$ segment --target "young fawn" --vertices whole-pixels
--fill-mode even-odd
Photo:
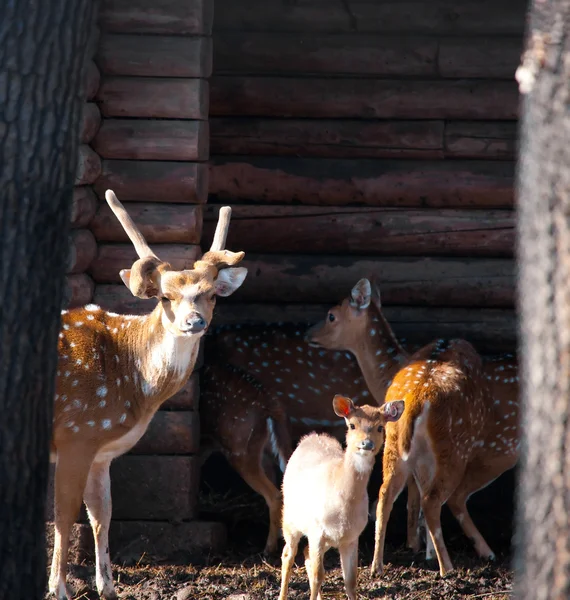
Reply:
[[[49,589],[60,600],[67,600],[66,575],[70,532],[84,498],[95,539],[97,590],[107,600],[115,599],[108,545],[108,535],[111,516],[111,498],[109,468],[112,460],[131,449],[145,432],[150,421],[160,405],[182,387],[193,370],[201,338],[210,324],[217,296],[229,296],[243,283],[248,270],[235,266],[245,255],[224,250],[230,215],[229,206],[222,209],[211,249],[189,269],[176,271],[154,254],[112,191],[107,190],[106,199],[134,245],[139,257],[130,270],[121,271],[121,278],[133,294],[141,298],[157,298],[159,302],[150,314],[136,317],[108,312],[94,305],[62,312],[62,326],[58,346],[59,361],[57,374],[51,454],[55,464],[55,537]]]
[[[375,545],[372,572],[383,573],[383,550],[387,523],[393,503],[409,479],[409,512],[417,524],[417,508],[414,503],[419,501],[437,556],[442,577],[453,568],[442,535],[440,523],[441,506],[446,502],[467,536],[472,540],[479,556],[493,560],[494,554],[473,522],[466,507],[466,502],[470,495],[486,486],[517,463],[520,444],[518,402],[510,386],[519,380],[515,377],[505,377],[505,365],[494,364],[489,368],[500,375],[491,376],[473,347],[464,340],[438,341],[426,346],[407,358],[395,375],[385,394],[387,403],[395,398],[405,400],[406,407],[402,420],[387,427],[385,449],[383,457],[383,483],[380,490],[377,511]],[[355,355],[368,385],[377,399],[383,394],[377,383],[385,355],[385,338],[393,339],[393,334],[382,314],[379,294],[365,278],[354,287],[349,298],[329,312],[324,322],[311,328],[307,334],[309,343],[325,348],[349,350]],[[420,491],[411,484],[412,477]]]
[[[285,544],[282,555],[282,576],[279,600],[285,600],[292,567],[301,537],[306,536],[308,540],[308,550],[305,554],[305,564],[310,586],[310,600],[317,600],[324,577],[323,557],[329,548],[334,547],[339,550],[345,587],[349,600],[356,600],[356,587],[359,537],[366,525],[368,516],[368,499],[367,486],[377,455],[384,441],[384,428],[388,422],[398,421],[403,412],[405,403],[399,400],[385,403],[381,407],[365,405],[356,408],[351,399],[336,394],[333,401],[333,407],[336,414],[345,420],[347,428],[345,451],[337,440],[330,435],[313,433],[304,437],[293,453],[286,467],[283,482],[283,516],[282,525]]]

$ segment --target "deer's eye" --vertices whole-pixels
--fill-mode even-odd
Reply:
[[[170,302],[170,299],[165,296],[163,296],[162,298],[161,296],[161,301],[164,302]]]
[[[382,432],[384,428],[381,424],[379,427],[378,425],[378,432]]]
[[[334,322],[335,320],[335,315],[332,313],[328,313],[328,318],[329,322]]]
[[[350,423],[350,429],[354,430],[355,429],[355,425],[352,423]]]

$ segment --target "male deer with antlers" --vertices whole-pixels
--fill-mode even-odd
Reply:
[[[372,572],[383,573],[383,550],[387,523],[393,503],[411,475],[419,488],[419,497],[431,539],[435,548],[442,577],[453,568],[441,533],[440,516],[441,506],[446,502],[467,536],[472,540],[479,556],[493,560],[494,554],[469,516],[466,503],[470,495],[484,487],[517,463],[520,443],[518,403],[510,394],[499,394],[488,385],[489,375],[485,374],[481,359],[472,346],[463,340],[438,340],[410,356],[396,373],[385,394],[386,402],[401,399],[407,404],[404,414],[399,423],[387,425],[385,450],[383,458],[383,483],[380,491],[377,511],[375,545]],[[310,343],[324,348],[349,350],[355,355],[369,387],[377,398],[384,396],[384,388],[378,389],[385,366],[386,340],[390,340],[393,354],[395,337],[382,314],[379,293],[363,278],[353,288],[350,297],[329,311],[326,319],[309,330],[306,337]],[[418,492],[410,486],[412,504],[418,497]],[[409,511],[414,512],[417,523],[417,509],[409,504]],[[494,365],[495,372],[502,370],[500,365]]]
[[[112,579],[108,542],[111,508],[109,467],[112,460],[131,449],[145,432],[150,421],[160,405],[182,387],[193,370],[199,347],[199,341],[211,322],[216,296],[229,296],[243,283],[248,270],[234,266],[242,260],[244,253],[224,250],[231,212],[229,207],[222,207],[211,249],[188,270],[176,271],[154,254],[114,193],[108,189],[106,199],[135,247],[139,258],[130,269],[120,271],[122,280],[135,296],[145,299],[156,298],[160,301],[150,314],[142,316],[120,315],[108,312],[94,305],[62,312],[62,330],[59,335],[57,376],[51,453],[55,463],[55,537],[49,589],[60,600],[67,600],[66,579],[69,537],[83,498],[94,533],[96,557],[96,583],[99,594],[108,600],[117,598]]]

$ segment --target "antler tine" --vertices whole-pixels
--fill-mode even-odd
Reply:
[[[231,207],[225,206],[220,208],[219,213],[218,222],[212,243],[210,251],[220,251],[224,250],[231,217]]]
[[[118,199],[113,191],[109,189],[105,194],[105,198],[111,209],[121,224],[134,246],[139,258],[153,257],[159,260],[158,258],[148,245],[142,234],[122,204]]]

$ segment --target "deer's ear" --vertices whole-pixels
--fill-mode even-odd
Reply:
[[[355,409],[354,405],[351,399],[347,397],[336,394],[333,400],[333,407],[335,412],[337,416],[345,418],[349,416]]]
[[[235,292],[243,283],[247,275],[247,268],[243,267],[236,267],[234,268],[225,268],[220,270],[214,285],[216,295],[226,297]]]
[[[130,289],[130,284],[131,270],[129,269],[122,269],[119,274],[125,286]]]
[[[405,402],[402,400],[397,400],[395,401],[387,402],[380,407],[383,415],[386,421],[395,421],[399,420],[404,411],[405,407]]]
[[[131,269],[122,270],[120,273],[121,278],[125,284],[135,296],[144,299],[148,299],[160,296],[160,272],[158,267],[165,263],[154,257],[147,257],[138,260],[134,263]]]
[[[370,283],[368,279],[364,278],[357,282],[357,284],[351,289],[351,298],[350,302],[351,306],[360,310],[368,308],[370,304],[372,291]]]

